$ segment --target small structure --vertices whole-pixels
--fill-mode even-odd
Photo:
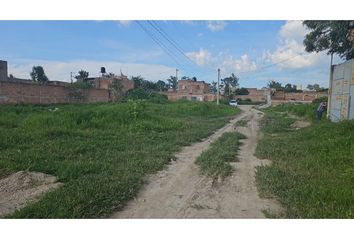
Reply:
[[[0,81],[6,81],[8,77],[7,66],[7,61],[4,61],[0,60]]]
[[[328,115],[329,119],[336,122],[341,120],[354,119],[354,97],[352,96],[354,93],[354,58],[341,64],[331,66],[330,81],[330,90],[328,102]]]
[[[92,84],[96,89],[109,89],[114,81],[118,81],[120,82],[122,86],[122,90],[124,93],[134,88],[134,82],[130,80],[129,79],[127,76],[121,73],[120,76],[116,75],[104,75],[100,77],[91,78],[87,78],[82,81],[87,82],[88,82]]]
[[[205,81],[185,80],[179,80],[178,83],[177,90],[169,89],[167,93],[167,96],[169,100],[174,101],[182,99],[188,100],[203,101],[211,101],[215,100],[215,94],[211,92],[210,85],[210,84],[203,82]]]

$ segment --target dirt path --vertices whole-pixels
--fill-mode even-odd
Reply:
[[[205,140],[183,148],[181,152],[176,155],[177,159],[174,163],[168,166],[166,170],[160,172],[150,177],[147,184],[143,188],[138,195],[135,200],[131,201],[123,210],[113,214],[112,218],[264,218],[263,210],[269,210],[273,212],[279,211],[280,207],[274,200],[259,198],[255,184],[255,166],[267,163],[263,160],[260,160],[253,156],[257,140],[258,126],[258,122],[261,116],[257,110],[253,109],[249,106],[241,106],[243,112],[229,123]],[[235,131],[234,123],[241,119],[249,119],[247,127],[238,127],[237,130],[247,136],[240,149],[239,156],[239,162],[233,163],[236,169],[231,176],[220,182],[214,182],[209,178],[201,175],[198,167],[195,163],[197,157],[213,142],[225,132],[231,131]]]

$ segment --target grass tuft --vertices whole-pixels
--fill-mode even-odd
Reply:
[[[229,162],[233,162],[237,161],[237,152],[239,148],[240,144],[240,139],[245,139],[245,136],[243,134],[236,132],[228,132],[223,134],[220,138],[215,141],[217,142],[212,143],[209,148],[200,155],[197,159],[196,163],[200,166],[202,173],[203,173],[214,178],[221,177],[223,178],[231,174],[233,169]]]

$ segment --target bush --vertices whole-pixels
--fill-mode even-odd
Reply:
[[[315,99],[311,102],[313,103],[317,103],[318,104],[322,102],[328,102],[328,97],[320,97]]]

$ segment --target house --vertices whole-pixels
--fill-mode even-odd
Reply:
[[[120,75],[102,75],[101,77],[87,78],[82,81],[87,82],[88,82],[92,84],[96,89],[104,89],[108,90],[111,86],[113,82],[117,80],[118,81],[120,82],[122,86],[122,90],[124,93],[132,89],[134,89],[134,82],[130,80],[129,79],[127,76],[121,73]]]
[[[174,101],[182,99],[188,100],[203,101],[211,101],[215,100],[215,94],[211,92],[210,88],[210,84],[203,82],[205,81],[187,80],[178,80],[177,90],[173,90],[171,89],[167,92],[167,96],[169,100]]]

